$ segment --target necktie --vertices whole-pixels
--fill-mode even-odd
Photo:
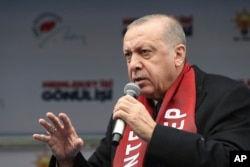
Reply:
[[[162,102],[163,101],[159,101],[154,105],[153,118],[155,120],[157,116],[161,106]]]

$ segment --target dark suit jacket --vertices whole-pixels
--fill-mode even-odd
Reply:
[[[197,67],[193,66],[196,78],[196,113],[195,117],[197,129],[197,134],[183,131],[161,125],[157,125],[153,133],[152,138],[149,144],[144,162],[146,167],[164,167],[162,166],[175,167],[189,166],[196,167],[229,167],[229,155],[231,150],[250,150],[250,90],[242,84],[226,77],[206,73],[202,71]],[[116,148],[111,145],[112,137],[112,130],[115,122],[111,119],[109,123],[105,137],[101,140],[100,144],[88,161],[79,153],[76,158],[74,166],[77,167],[111,167]],[[52,157],[50,167],[55,166],[55,157]]]

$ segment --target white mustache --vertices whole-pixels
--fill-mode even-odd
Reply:
[[[137,71],[133,71],[135,72],[132,72],[132,79],[134,82],[140,80],[145,79],[148,77],[146,75],[141,73],[142,72]]]

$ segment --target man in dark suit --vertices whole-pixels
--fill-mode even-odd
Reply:
[[[155,15],[149,15],[136,20],[129,25],[127,31],[124,36],[123,49],[128,68],[128,74],[131,81],[137,84],[140,88],[140,96],[136,99],[128,95],[120,98],[114,107],[112,119],[109,122],[106,134],[91,157],[87,160],[83,157],[80,151],[84,143],[78,136],[67,115],[63,113],[56,116],[52,113],[47,113],[47,117],[53,122],[50,123],[40,118],[39,123],[50,133],[49,135],[39,134],[34,134],[33,137],[38,140],[48,143],[53,153],[50,165],[51,167],[58,165],[61,167],[68,166],[104,167],[108,166],[121,167],[119,166],[158,167],[168,166],[175,167],[189,166],[196,167],[229,167],[229,161],[230,151],[237,150],[250,150],[250,90],[245,86],[229,78],[205,73],[196,66],[190,66],[186,56],[186,42],[185,35],[181,26],[173,17],[157,14]],[[118,146],[112,146],[112,133],[115,122],[118,118],[126,122],[127,125],[122,140]]]

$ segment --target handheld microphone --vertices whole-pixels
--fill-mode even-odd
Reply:
[[[123,135],[124,131],[126,125],[124,121],[120,119],[117,119],[114,127],[112,135],[113,135],[112,144],[116,146],[118,145]],[[140,89],[138,85],[136,84],[131,82],[131,83],[126,84],[124,88],[124,93],[125,95],[129,95],[135,98],[137,98],[138,97],[140,93]]]

